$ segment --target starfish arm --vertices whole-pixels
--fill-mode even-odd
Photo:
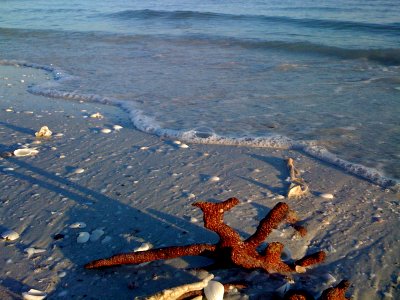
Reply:
[[[86,264],[84,267],[88,269],[107,267],[129,264],[138,264],[158,260],[162,260],[174,258],[184,256],[190,256],[201,255],[206,253],[215,251],[216,247],[215,245],[207,244],[192,244],[194,245],[180,246],[168,247],[135,252],[122,254],[118,254],[108,258],[104,259],[96,260]]]
[[[255,248],[267,238],[273,229],[277,228],[280,223],[284,221],[289,211],[289,207],[285,202],[280,202],[274,206],[274,207],[260,223],[255,233],[251,236],[245,241],[246,246]]]
[[[321,296],[319,300],[348,300],[351,298],[347,298],[346,299],[345,294],[350,285],[350,282],[346,280],[342,280],[336,287],[330,288],[324,291]]]
[[[325,252],[323,251],[318,251],[318,252],[308,255],[299,260],[298,259],[295,263],[295,265],[303,267],[306,267],[323,262],[325,260],[326,256]]]

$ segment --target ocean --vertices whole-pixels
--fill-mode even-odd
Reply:
[[[215,1],[211,0],[199,1],[87,1],[0,0],[0,63],[6,65],[14,64],[41,69],[51,75],[51,79],[40,85],[29,87],[30,92],[72,101],[78,100],[102,102],[120,106],[129,113],[133,123],[137,128],[150,134],[182,139],[188,142],[286,148],[299,150],[384,186],[396,184],[400,178],[400,6],[398,0],[372,1],[351,0],[319,1]]]

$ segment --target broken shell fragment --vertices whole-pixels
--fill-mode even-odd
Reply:
[[[100,130],[102,131],[100,132],[107,134],[112,132],[112,130],[108,128],[104,128]]]
[[[186,149],[190,147],[186,144],[183,144],[183,143],[179,145],[179,147],[185,149]]]
[[[142,245],[134,249],[134,252],[145,251],[146,251],[152,248],[152,245],[149,243],[143,243]]]
[[[93,114],[92,115],[91,113],[90,118],[101,119],[104,117],[103,115],[98,112]]]
[[[334,195],[329,193],[324,193],[320,194],[320,197],[326,199],[333,199],[334,197]]]
[[[86,224],[83,222],[76,222],[72,224],[69,226],[69,227],[73,229],[84,228],[86,227]]]
[[[208,181],[213,182],[217,182],[221,179],[217,176],[211,176]]]
[[[80,232],[77,238],[77,243],[86,243],[90,238],[90,234],[87,232]]]
[[[20,148],[22,149],[18,149],[13,152],[15,156],[20,157],[29,156],[33,156],[39,153],[39,151],[33,148]]]
[[[8,230],[4,232],[1,235],[1,237],[7,241],[13,241],[19,238],[19,234],[16,232],[12,230]]]
[[[45,252],[47,250],[43,249],[39,249],[31,247],[24,250],[25,253],[27,253],[29,259],[30,258],[33,256],[33,255]]]
[[[86,170],[82,168],[78,168],[76,169],[75,169],[73,173],[78,174],[80,174],[84,172]]]
[[[220,282],[211,280],[212,281],[209,281],[207,285],[204,289],[204,293],[207,299],[208,300],[222,300],[224,295],[224,287]]]
[[[118,131],[122,129],[123,127],[119,125],[114,125],[113,128],[114,130]]]
[[[47,296],[48,295],[44,292],[35,289],[31,289],[27,292],[22,293],[22,295],[24,300],[42,300],[46,298]]]
[[[41,137],[50,137],[52,134],[52,130],[51,132],[47,126],[42,126],[44,127],[41,127],[39,131],[35,133],[35,136],[40,138]]]

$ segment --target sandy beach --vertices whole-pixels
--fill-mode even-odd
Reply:
[[[347,294],[355,299],[400,299],[399,249],[400,245],[399,218],[400,198],[398,192],[378,186],[296,151],[213,145],[189,144],[186,149],[174,141],[143,133],[134,128],[127,114],[119,107],[49,98],[28,94],[27,86],[50,79],[43,71],[9,66],[0,66],[0,153],[11,152],[20,148],[36,148],[39,152],[34,156],[1,158],[0,163],[0,231],[14,230],[20,237],[13,241],[0,240],[0,299],[22,299],[22,293],[32,288],[48,293],[47,299],[132,299],[152,294],[166,288],[199,280],[205,273],[200,267],[208,262],[203,260],[182,258],[136,266],[124,266],[100,270],[84,270],[83,265],[92,260],[134,250],[141,246],[158,247],[218,241],[217,234],[203,228],[202,211],[191,204],[197,201],[219,202],[235,196],[242,202],[225,215],[225,221],[245,238],[254,232],[259,222],[276,203],[285,202],[296,211],[308,230],[307,237],[299,238],[291,227],[283,225],[273,232],[266,242],[277,241],[284,243],[289,258],[296,259],[318,250],[327,251],[326,261],[309,269],[305,274],[294,274],[291,288],[303,288],[318,296],[325,289],[347,278],[352,284]],[[224,299],[269,299],[278,288],[285,284],[285,279],[260,271],[235,269],[212,271],[220,281],[245,280],[250,282],[248,289],[230,292]],[[286,160],[292,157],[310,189],[310,195],[298,200],[285,198],[289,184]],[[101,236],[83,243],[77,243],[79,232],[96,232]],[[46,125],[53,133],[49,139],[36,139],[34,133]],[[85,228],[70,228],[77,222],[85,223]],[[334,195],[331,200],[320,196],[325,193]],[[104,118],[91,118],[94,113],[100,113]]]

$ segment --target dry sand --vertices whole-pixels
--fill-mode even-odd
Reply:
[[[0,160],[0,232],[11,229],[21,234],[19,238],[11,243],[0,239],[0,299],[20,299],[22,293],[31,288],[45,291],[50,299],[128,299],[151,294],[165,288],[198,280],[205,272],[189,269],[207,263],[198,259],[179,259],[155,262],[139,266],[125,266],[102,270],[85,270],[82,265],[95,259],[133,250],[144,243],[149,243],[154,247],[189,244],[195,242],[217,242],[217,235],[203,228],[201,211],[190,204],[200,200],[221,201],[234,196],[242,202],[225,216],[225,220],[245,238],[253,233],[259,221],[278,201],[286,201],[304,220],[309,232],[306,238],[298,239],[289,227],[281,226],[266,241],[280,241],[285,244],[292,258],[299,258],[309,251],[326,250],[328,255],[326,262],[294,277],[293,288],[304,287],[315,294],[335,284],[329,274],[338,281],[348,278],[353,284],[347,293],[355,299],[400,299],[399,242],[399,195],[294,151],[211,145],[191,145],[186,149],[180,148],[171,141],[140,132],[133,127],[127,115],[117,107],[52,99],[26,93],[27,85],[45,80],[47,75],[38,70],[1,66],[0,71],[0,152],[12,151],[23,146],[37,147],[39,154],[33,157],[14,157]],[[222,280],[243,279],[252,281],[250,287],[240,293],[231,293],[225,299],[268,299],[274,291],[285,283],[284,279],[261,272],[232,269],[212,272]],[[283,200],[289,184],[285,160],[292,156],[304,179],[310,184],[311,194],[302,200]],[[105,232],[98,240],[77,244],[77,235],[83,231],[92,232],[98,228]],[[53,131],[53,137],[35,145],[34,133],[45,124]],[[68,227],[75,222],[85,222],[87,228],[75,229]],[[29,256],[25,251],[29,247],[46,251]],[[95,119],[87,116],[99,111],[105,118]],[[321,198],[320,193],[333,193],[334,199]],[[101,133],[102,128],[111,128],[111,133]],[[209,181],[210,176],[218,176],[220,181]],[[122,130],[113,130],[113,125],[122,125]],[[78,168],[84,168],[83,173],[73,173]],[[55,234],[63,234],[63,238],[55,240]]]

